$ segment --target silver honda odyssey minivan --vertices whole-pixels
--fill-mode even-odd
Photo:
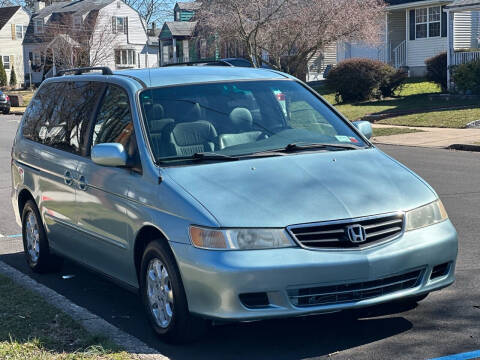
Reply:
[[[107,68],[67,71],[42,83],[28,107],[17,132],[12,151],[12,204],[22,230],[26,261],[34,272],[59,270],[63,258],[69,258],[139,292],[153,329],[166,341],[181,342],[197,337],[211,320],[243,321],[340,311],[394,301],[415,302],[453,283],[457,249],[457,234],[438,195],[423,179],[369,143],[372,128],[368,122],[349,122],[307,85],[288,75],[274,70],[213,66],[180,66],[155,69],[129,70],[114,72]]]

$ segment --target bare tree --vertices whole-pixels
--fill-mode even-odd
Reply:
[[[138,11],[141,16],[149,27],[151,23],[161,23],[167,20],[173,16],[173,8],[176,0],[124,0],[126,4]]]
[[[383,0],[208,0],[203,2],[197,17],[199,24],[199,32],[205,36],[216,32],[223,41],[241,41],[245,48],[251,61],[255,64],[262,64],[262,53],[268,53],[271,65],[277,68],[282,68],[291,73],[300,76],[304,73],[308,62],[313,56],[328,45],[341,40],[360,40],[372,44],[379,42],[382,24],[381,20],[385,5]]]

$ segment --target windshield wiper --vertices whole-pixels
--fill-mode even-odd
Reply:
[[[189,160],[199,161],[208,160],[231,161],[239,160],[239,158],[237,157],[221,154],[213,152],[198,152],[188,156],[175,157],[167,158],[160,158],[159,161],[168,161]]]
[[[301,150],[316,149],[322,149],[335,148],[345,150],[354,150],[363,148],[352,144],[345,144],[337,143],[339,144],[325,143],[313,143],[307,144],[291,143],[287,145],[282,149],[278,149],[287,152],[293,152]]]

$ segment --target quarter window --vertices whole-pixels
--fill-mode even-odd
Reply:
[[[415,10],[415,29],[416,35],[414,36],[418,39],[423,38],[435,37],[439,37],[441,33],[441,7],[437,6],[438,7],[423,8]]]

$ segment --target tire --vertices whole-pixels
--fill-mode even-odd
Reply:
[[[60,269],[63,262],[61,258],[52,254],[49,247],[48,241],[41,217],[37,207],[34,201],[28,200],[23,208],[22,217],[22,233],[25,258],[29,266],[34,272],[41,273],[56,271]]]
[[[142,258],[140,270],[140,287],[141,295],[145,311],[152,327],[161,339],[169,343],[184,343],[191,342],[198,339],[201,335],[205,333],[208,327],[208,323],[206,320],[193,316],[189,311],[185,292],[179,271],[170,249],[163,241],[152,241],[147,245]],[[157,276],[160,272],[161,276]]]
[[[8,110],[3,110],[3,113],[4,115],[8,115],[10,112],[9,108]]]

